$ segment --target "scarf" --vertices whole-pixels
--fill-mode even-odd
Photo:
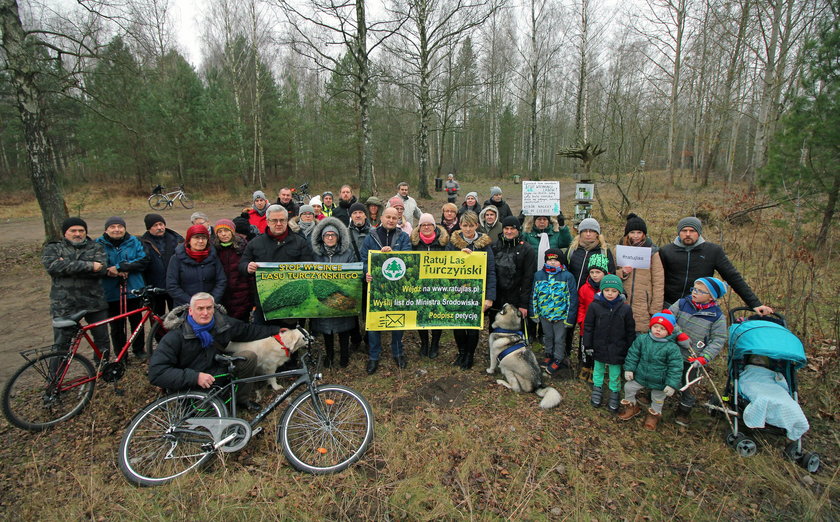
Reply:
[[[639,247],[641,247],[646,246],[647,238],[647,237],[643,235],[641,240],[640,240],[636,242],[632,242],[629,237],[630,236],[625,236],[625,239],[624,244],[628,246]]]
[[[260,216],[264,216],[266,214],[267,210],[270,205],[266,204],[262,210],[257,209],[253,204],[252,206],[253,210]]]
[[[233,246],[233,241],[225,243],[220,243],[220,247],[221,246],[226,248],[231,246],[232,244]]]
[[[202,348],[207,348],[212,344],[214,339],[210,331],[215,325],[215,317],[213,317],[209,323],[205,325],[199,325],[191,316],[187,316],[187,322],[192,328],[197,337],[201,343]]]
[[[596,247],[600,247],[600,239],[597,235],[595,239],[589,241],[585,240],[580,236],[578,236],[578,243],[580,247],[587,251],[591,251]]]
[[[596,291],[600,290],[600,282],[595,282],[591,277],[587,277],[587,281]]]
[[[289,228],[287,227],[283,234],[279,235],[281,236],[274,235],[271,231],[270,227],[266,227],[266,234],[273,239],[279,242],[285,240],[288,236],[289,232]]]
[[[339,250],[338,243],[336,246],[330,247],[324,244],[322,244],[323,250],[325,254],[326,255],[331,257],[335,255],[338,251]]]
[[[315,224],[315,221],[309,222],[305,222],[299,221],[298,224],[301,230],[305,232]]]
[[[698,303],[693,300],[691,300],[691,304],[698,310],[705,310],[713,307],[716,306],[716,302],[713,300],[707,303],[703,304]]]
[[[421,232],[418,232],[419,234],[420,239],[424,244],[429,245],[434,241],[436,237],[436,233],[432,233],[431,235],[425,235]]]
[[[543,270],[548,274],[554,274],[559,272],[562,267],[562,266],[557,267],[548,265],[543,265]]]
[[[185,246],[185,251],[187,255],[198,263],[202,263],[210,254],[209,248],[205,248],[204,250],[198,251],[194,251],[189,248]]]

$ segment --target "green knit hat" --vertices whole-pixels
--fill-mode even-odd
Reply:
[[[603,254],[593,254],[589,259],[587,267],[587,271],[595,268],[601,270],[605,274],[610,273],[608,268],[609,264],[608,257]]]
[[[625,292],[624,291],[622,283],[619,277],[615,275],[609,274],[602,279],[600,283],[600,290],[604,291],[603,290],[607,288],[611,288],[616,289],[621,293]]]

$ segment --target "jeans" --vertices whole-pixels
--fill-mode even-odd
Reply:
[[[379,360],[382,349],[382,332],[378,331],[368,331],[369,355],[369,359],[375,361]],[[402,341],[404,333],[402,330],[396,330],[391,332],[391,344],[392,356],[396,358],[404,354]]]
[[[566,358],[566,343],[567,329],[562,321],[551,321],[544,318],[540,318],[540,323],[544,332],[543,339],[544,351],[545,355],[561,363]]]
[[[125,323],[125,318],[110,322],[110,328],[111,342],[116,355],[120,353],[127,339]],[[132,346],[133,352],[136,354],[145,352],[145,335],[142,327],[135,337]],[[120,314],[120,301],[108,302],[108,314],[112,317]],[[126,312],[138,309],[142,307],[142,299],[127,299]],[[143,314],[137,313],[128,317],[129,324],[132,331],[140,324]]]

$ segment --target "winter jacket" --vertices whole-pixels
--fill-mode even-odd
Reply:
[[[204,349],[186,318],[188,305],[174,308],[166,317],[164,324],[169,331],[159,342],[149,361],[148,375],[150,382],[154,385],[173,391],[197,387],[198,373],[214,373],[220,366],[214,359],[215,355],[222,352],[231,341],[246,342],[265,338],[278,333],[278,326],[248,324],[225,315],[218,310],[214,315],[215,324],[211,331],[215,343]]]
[[[212,242],[227,280],[221,303],[225,308],[230,316],[246,322],[254,305],[254,299],[249,279],[238,271],[238,266],[247,244],[246,239],[234,234],[232,244],[224,247],[216,236]]]
[[[333,212],[337,207],[334,202],[333,204],[329,206],[325,205],[322,206],[322,211],[324,218],[329,217],[333,217]]]
[[[614,274],[616,269],[612,250],[609,247],[603,235],[599,234],[598,238],[599,242],[599,246],[595,246],[592,250],[587,250],[579,245],[580,236],[576,236],[572,241],[567,251],[565,251],[566,258],[563,263],[574,276],[578,287],[582,285],[588,275],[587,266],[591,255],[600,253],[607,256],[609,273]]]
[[[444,183],[444,189],[448,196],[456,196],[460,188],[459,182],[452,180],[447,179]]]
[[[289,227],[290,231],[295,233],[299,235],[304,238],[307,243],[309,243],[310,237],[315,227],[319,222],[317,219],[312,222],[307,227],[305,223],[300,223],[300,216],[297,216],[289,220]]]
[[[659,252],[665,274],[664,297],[665,303],[671,304],[683,297],[688,295],[693,284],[698,278],[713,276],[716,270],[749,307],[753,308],[761,306],[761,302],[754,293],[719,245],[705,241],[701,236],[696,244],[691,247],[684,246],[678,237],[671,243],[662,247]]]
[[[148,231],[141,237],[149,263],[144,273],[144,279],[147,284],[159,288],[166,288],[166,275],[169,262],[178,245],[184,242],[184,238],[174,230],[166,229],[163,236],[159,238],[151,235]]]
[[[493,243],[497,242],[500,234],[502,233],[503,229],[499,215],[499,211],[494,205],[489,205],[483,208],[479,214],[479,226],[478,230],[483,233],[488,235]],[[490,226],[487,225],[485,218],[485,214],[488,210],[496,212],[497,217],[496,221]]]
[[[413,251],[409,236],[399,228],[389,229],[381,226],[372,230],[365,239],[360,250],[360,257],[363,264],[363,272],[369,273],[368,260],[368,253],[372,250],[380,250],[384,247],[388,246],[394,251]]]
[[[96,241],[103,246],[107,255],[106,267],[115,266],[117,270],[128,273],[126,292],[142,288],[146,285],[142,274],[149,262],[142,244],[138,238],[126,232],[123,240],[116,245],[105,235],[99,237]],[[104,291],[106,302],[116,302],[120,300],[120,291],[119,284],[122,277],[106,277],[101,280]],[[128,299],[134,298],[129,292]]]
[[[179,245],[170,262],[167,273],[167,291],[172,298],[175,306],[189,303],[191,297],[195,294],[201,292],[206,292],[212,294],[216,302],[221,303],[224,294],[227,281],[222,265],[214,248],[209,246],[209,254],[204,260],[198,262],[186,254],[185,245]]]
[[[584,328],[584,322],[588,309],[595,297],[595,296],[600,290],[594,287],[591,280],[588,276],[578,290],[578,305],[577,322],[579,325],[581,338],[583,336]]]
[[[412,231],[409,237],[414,251],[444,251],[449,242],[449,235],[443,226],[436,225],[435,233],[435,237],[431,244],[427,244],[420,239],[419,232],[419,227]]]
[[[253,208],[247,211],[247,213],[249,224],[252,228],[255,234],[259,234],[261,230],[265,230],[267,223],[267,210],[268,206],[267,205],[262,213]]]
[[[473,207],[469,207],[465,201],[458,209],[457,216],[460,221],[460,217],[467,211],[472,211],[478,215],[481,210],[481,205],[477,202]]]
[[[373,229],[369,221],[366,219],[364,224],[360,226],[353,224],[352,221],[348,227],[350,234],[350,238],[351,246],[356,255],[357,258],[361,260],[361,255],[360,253],[361,247],[365,239]]]
[[[648,389],[662,390],[668,385],[676,390],[680,388],[683,368],[683,358],[676,340],[677,334],[675,333],[661,339],[654,339],[650,334],[638,335],[629,348],[624,364],[624,371],[634,372],[633,380]]]
[[[314,261],[332,263],[355,263],[359,261],[350,241],[350,232],[337,217],[329,217],[318,223],[311,236],[311,244],[314,254]],[[350,316],[346,317],[320,318],[311,318],[311,326],[314,332],[329,334],[344,332],[353,329],[357,324],[357,316]],[[331,225],[338,230],[339,238],[334,252],[330,253],[324,244],[321,235],[324,228]]]
[[[535,216],[526,216],[523,223],[522,236],[534,249],[536,253],[538,251],[541,238],[541,233],[547,233],[549,244],[549,248],[554,248],[561,249],[569,247],[572,237],[567,226],[561,227],[556,217],[549,217],[549,226],[545,229],[541,230],[536,228],[534,222]]]
[[[313,253],[309,242],[289,228],[287,236],[282,240],[278,241],[266,232],[258,236],[248,243],[239,263],[239,272],[248,276],[247,267],[250,262],[288,262],[313,261]]]
[[[450,242],[446,250],[459,251],[467,248],[473,251],[483,251],[487,253],[487,275],[485,279],[485,300],[495,301],[497,288],[495,263],[494,258],[491,239],[485,234],[476,231],[476,238],[471,241],[464,239],[463,232],[459,230],[450,236]]]
[[[660,312],[663,307],[664,275],[658,247],[647,237],[642,246],[651,248],[651,265],[649,269],[641,269],[635,268],[627,275],[620,267],[616,268],[617,274],[622,280],[628,303],[632,308],[638,332],[646,332],[650,329],[648,325],[653,314]],[[627,244],[626,235],[621,244]]]
[[[508,241],[503,234],[498,237],[498,241],[493,245],[494,261],[496,272],[497,296],[494,308],[499,309],[506,303],[512,304],[518,308],[528,309],[531,302],[534,274],[534,267],[536,263],[536,254],[534,250],[525,240],[520,237]]]
[[[727,338],[727,330],[726,319],[719,306],[715,305],[706,309],[699,309],[695,306],[690,298],[684,298],[671,305],[670,309],[674,314],[677,320],[677,324],[683,333],[689,336],[691,345],[697,352],[697,356],[703,356],[710,362],[722,350]],[[689,350],[681,348],[685,360],[692,356]],[[705,347],[701,350],[697,350],[696,346],[698,341],[705,343]]]
[[[62,317],[84,310],[91,312],[108,309],[101,281],[105,276],[107,265],[107,256],[101,244],[87,237],[80,245],[74,245],[66,239],[61,240],[48,242],[43,249],[42,262],[52,280],[50,295],[50,308],[52,317]],[[93,271],[93,262],[99,262],[103,268],[97,272]]]
[[[573,276],[563,267],[558,267],[557,272],[550,274],[543,269],[535,273],[533,279],[533,296],[531,306],[531,316],[536,319],[540,318],[552,321],[563,321],[566,325],[571,326],[575,324],[578,304],[577,299],[577,289],[575,285]]]
[[[585,347],[593,349],[594,360],[607,364],[616,365],[623,364],[626,355],[630,346],[636,337],[632,311],[621,295],[612,302],[608,302],[599,292],[589,307],[584,322],[584,333],[582,342]]]
[[[295,201],[293,197],[289,202],[285,204],[280,201],[279,196],[274,204],[282,206],[287,210],[288,214],[288,219],[299,215],[299,205]],[[259,229],[260,231],[264,231],[264,227]]]
[[[445,224],[443,215],[441,215],[441,218],[438,224],[444,228],[450,236],[454,231],[460,230],[460,223],[457,214],[454,224],[450,225]]]
[[[498,210],[498,222],[501,222],[505,217],[512,216],[512,211],[508,203],[504,201],[504,199],[498,202],[494,201],[492,198],[485,201],[482,207],[482,209],[486,208],[491,205],[496,207]]]
[[[403,218],[411,224],[422,215],[422,213],[415,199],[410,196],[404,197],[398,194],[392,197],[400,197],[404,202],[404,211]],[[385,208],[391,207],[388,203]]]
[[[333,212],[333,216],[339,219],[345,226],[349,226],[350,220],[350,212],[349,210],[351,205],[357,202],[357,198],[354,196],[352,196],[350,201],[346,201],[339,199],[336,207]]]

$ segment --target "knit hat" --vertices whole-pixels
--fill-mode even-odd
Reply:
[[[74,226],[82,226],[87,234],[88,229],[87,224],[85,221],[78,217],[69,217],[64,220],[61,227],[62,231],[62,235],[66,233],[68,229]]]
[[[258,190],[252,193],[252,201],[254,201],[257,199],[267,199],[264,192],[260,190]]]
[[[647,227],[645,221],[640,217],[633,213],[632,213],[627,216],[627,220],[624,231],[624,235],[626,235],[630,232],[636,230],[640,231],[647,235]]]
[[[502,192],[501,188],[497,186],[494,186],[490,188],[490,197],[492,197],[496,195],[500,195],[503,193]]]
[[[682,219],[678,222],[677,229],[677,234],[684,228],[688,227],[692,228],[697,231],[698,235],[702,233],[702,224],[699,218],[691,216]]]
[[[452,179],[453,177],[454,179],[454,175],[453,173],[449,173],[448,176],[448,178]]]
[[[552,248],[545,251],[544,257],[544,261],[546,262],[553,259],[562,262],[562,252],[560,249]]]
[[[597,269],[601,271],[605,274],[609,274],[609,261],[607,257],[603,254],[593,254],[589,259],[587,266],[587,271],[593,269]]]
[[[298,214],[301,215],[304,213],[310,213],[314,214],[314,209],[312,205],[308,204],[305,204],[300,206]]]
[[[332,192],[330,191],[325,191],[321,196],[322,199],[326,199],[325,198],[328,194],[329,196],[334,198],[334,196]]]
[[[405,207],[405,203],[403,199],[402,198],[398,196],[393,196],[395,197],[390,198],[388,202],[388,206],[391,207],[395,207],[398,205],[404,208]]]
[[[190,240],[193,236],[198,235],[203,235],[209,237],[209,233],[207,229],[204,225],[193,225],[188,228],[186,233],[185,242],[189,245]]]
[[[154,213],[149,213],[144,216],[144,223],[147,230],[151,229],[156,223],[161,222],[166,226],[166,222],[162,215]]]
[[[127,227],[125,220],[121,217],[117,216],[110,216],[105,222],[104,228],[107,230],[111,225],[118,224],[122,225],[123,227]]]
[[[317,205],[323,207],[323,204],[320,197],[316,195],[316,196],[312,197],[309,202],[309,205],[313,207]],[[314,209],[313,212],[314,214]]]
[[[366,212],[367,209],[366,209],[365,205],[359,202],[355,202],[350,206],[349,211],[350,215],[357,211]]]
[[[714,277],[705,277],[699,278],[694,282],[699,282],[703,284],[708,290],[711,294],[713,299],[716,300],[723,296],[727,293],[727,285],[722,281]]]
[[[592,230],[599,234],[601,233],[601,229],[600,225],[596,219],[592,218],[584,218],[577,227],[577,229],[580,233],[586,230]]]
[[[467,198],[472,197],[476,199],[477,201],[478,197],[477,192],[473,191],[466,194],[466,196]]]
[[[339,233],[338,230],[335,226],[331,225],[326,225],[321,231],[321,237],[323,238],[326,234],[331,232],[337,235],[338,237]]]
[[[607,288],[612,288],[617,290],[623,294],[624,290],[621,280],[617,275],[608,274],[601,280],[600,284],[600,288],[602,291]]]
[[[215,223],[214,227],[217,233],[221,228],[228,228],[231,232],[236,233],[236,227],[234,222],[228,219],[220,219]]]
[[[518,229],[516,230],[521,230],[521,224],[519,221],[519,219],[514,216],[506,216],[502,221],[502,227],[514,227]]]
[[[674,329],[676,325],[676,319],[672,312],[667,309],[665,309],[660,312],[653,315],[649,323],[649,328],[656,324],[658,324],[665,328],[668,334],[672,334]]]
[[[425,224],[430,224],[434,225],[436,223],[434,217],[429,213],[423,213],[420,217],[418,223],[418,227]]]

